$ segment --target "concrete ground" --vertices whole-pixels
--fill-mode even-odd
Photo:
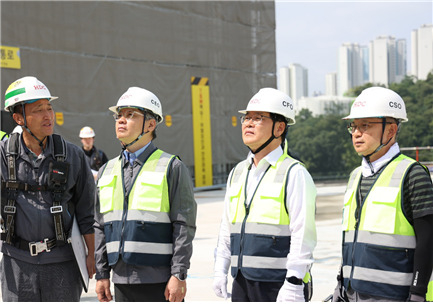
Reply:
[[[312,268],[313,283],[313,296],[312,301],[321,301],[333,292],[336,282],[336,276],[341,258],[341,213],[345,184],[316,184],[318,193],[316,208],[317,245],[314,252],[315,263]],[[194,251],[191,261],[191,267],[188,273],[186,302],[210,301],[225,302],[220,298],[216,297],[212,289],[213,275],[214,249],[216,245],[223,207],[225,189],[196,192],[195,197],[198,204],[197,227],[196,236],[194,240]],[[95,292],[95,280],[90,280],[89,293],[82,293],[81,302],[98,302]],[[229,277],[229,292],[231,285],[231,277]]]

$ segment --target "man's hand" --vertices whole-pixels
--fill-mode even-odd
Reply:
[[[108,279],[99,279],[101,280],[97,280],[96,285],[95,291],[100,302],[108,302],[112,300],[112,297],[110,289],[110,280]]]
[[[182,302],[186,294],[186,281],[181,281],[176,278],[176,277],[172,276],[171,277],[168,282],[164,293],[165,299],[171,302]]]

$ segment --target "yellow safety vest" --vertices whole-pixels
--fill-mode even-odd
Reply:
[[[157,149],[146,161],[135,179],[129,194],[124,194],[123,172],[121,158],[116,158],[109,161],[98,182],[100,206],[100,211],[104,217],[104,228],[109,265],[115,265],[121,253],[123,261],[129,264],[156,266],[166,266],[170,264],[173,251],[172,238],[172,225],[169,216],[170,209],[167,179],[168,166],[174,156]]]
[[[4,138],[8,138],[8,136],[6,132],[2,131],[0,131],[0,140],[3,140]]]
[[[389,163],[377,179],[363,202],[359,203],[360,215],[356,219],[356,213],[358,198],[358,192],[362,169],[358,168],[351,174],[345,195],[343,215],[343,269],[344,287],[348,287],[350,282],[351,287],[358,292],[390,298],[405,299],[408,295],[413,275],[412,271],[414,250],[416,246],[415,232],[412,226],[407,220],[402,209],[402,193],[404,178],[407,172],[416,161],[403,155],[399,156]]]
[[[230,184],[229,193],[230,204],[229,211],[231,226],[231,276],[236,277],[238,271],[241,270],[246,279],[269,282],[278,281],[284,281],[287,271],[286,267],[287,255],[290,250],[290,233],[289,229],[290,219],[285,203],[286,182],[290,169],[300,162],[283,153],[274,167],[270,166],[263,176],[248,207],[245,204],[246,197],[245,192],[249,164],[245,161],[238,164],[233,172]]]

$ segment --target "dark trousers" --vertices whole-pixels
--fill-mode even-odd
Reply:
[[[154,284],[114,284],[115,292],[115,301],[118,302],[166,302],[165,298],[164,293],[167,283],[158,283]]]
[[[232,293],[232,302],[276,302],[277,297],[278,293],[284,282],[261,282],[249,280],[244,277],[239,270],[237,275],[233,282]]]
[[[15,259],[4,254],[0,266],[1,271],[0,276],[1,282],[2,298],[4,302],[79,302],[82,291],[82,285],[79,270],[75,261],[68,261],[60,263],[46,264],[32,264]]]

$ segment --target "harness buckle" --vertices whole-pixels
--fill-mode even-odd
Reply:
[[[44,241],[38,242],[29,242],[29,248],[31,257],[32,256],[36,256],[40,253],[46,251],[46,252],[50,252],[51,251],[47,245],[48,238],[45,238]]]
[[[49,208],[51,209],[50,210],[52,214],[59,213],[63,212],[63,210],[62,206],[53,206]]]
[[[14,206],[4,206],[4,213],[11,214],[15,214],[16,212],[16,207]]]

